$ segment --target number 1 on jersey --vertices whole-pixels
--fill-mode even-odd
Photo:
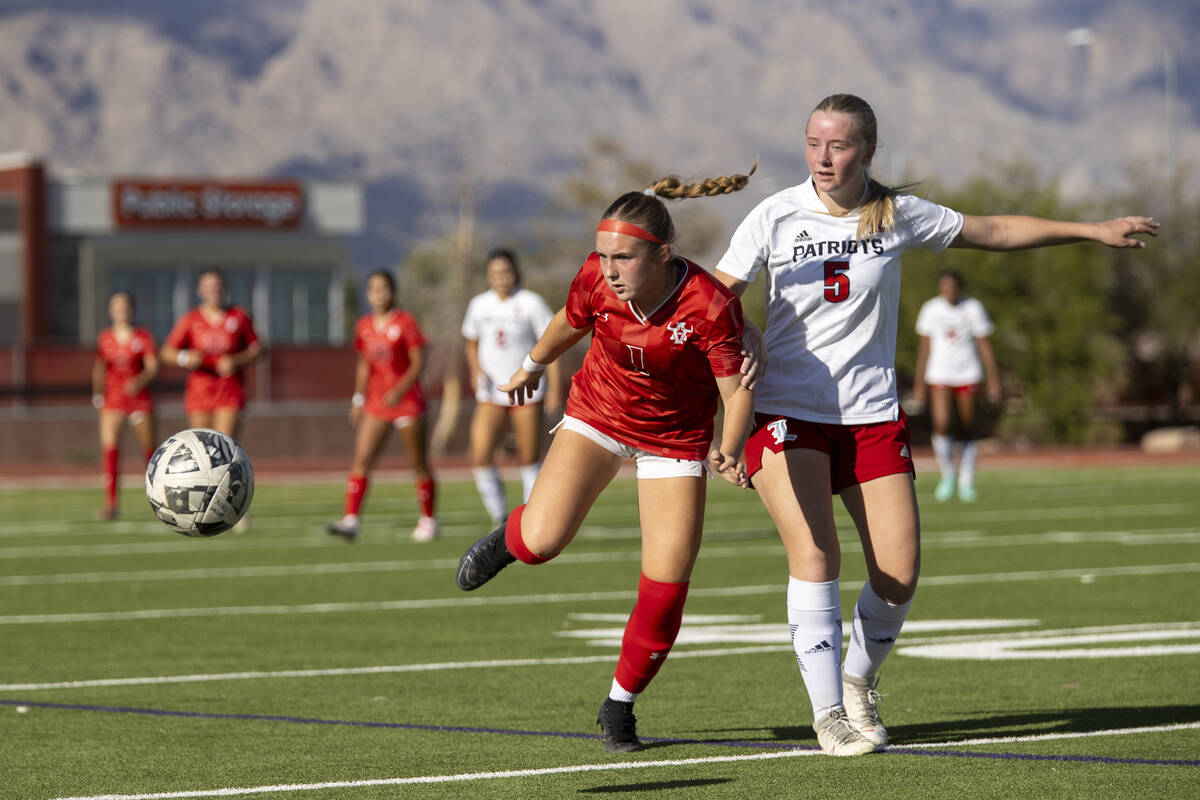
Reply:
[[[850,283],[849,276],[843,273],[850,268],[850,261],[825,261],[824,266],[824,297],[828,302],[835,303],[844,301],[849,296]]]

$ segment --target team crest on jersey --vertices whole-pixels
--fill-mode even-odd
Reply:
[[[238,326],[237,320],[231,316],[228,316],[225,321],[224,326],[227,332],[232,333],[236,331]]]
[[[688,326],[685,320],[668,324],[667,327],[671,334],[671,342],[677,344],[682,344],[686,342],[688,337],[694,329]]]
[[[388,339],[392,341],[397,341],[400,337],[400,326],[393,324],[388,327],[386,334]]]
[[[797,437],[787,431],[787,421],[783,419],[777,419],[768,424],[767,428],[774,440],[774,443],[778,445],[788,441],[794,441]]]

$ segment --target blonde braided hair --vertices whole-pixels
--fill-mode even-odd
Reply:
[[[757,168],[757,158],[748,173],[708,178],[694,183],[684,184],[677,176],[669,176],[653,182],[648,188],[648,192],[670,199],[704,197],[730,193],[741,190],[748,184],[750,176],[754,174]]]

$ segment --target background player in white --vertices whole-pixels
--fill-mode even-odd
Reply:
[[[642,531],[642,555],[637,600],[625,630],[611,689],[597,716],[607,753],[640,750],[632,707],[666,659],[679,630],[691,572],[701,543],[706,487],[705,465],[732,483],[747,486],[741,457],[753,410],[751,393],[741,385],[743,319],[739,300],[704,269],[671,252],[676,229],[663,202],[653,195],[696,197],[735,191],[747,185],[748,175],[712,179],[682,187],[677,179],[663,179],[648,190],[623,194],[605,211],[595,234],[595,248],[574,279],[566,302],[503,389],[518,404],[535,391],[546,366],[591,332],[591,344],[580,370],[573,379],[563,422],[553,440],[528,503],[514,509],[505,523],[472,545],[460,560],[456,581],[462,590],[476,590],[515,560],[534,565],[550,560],[571,542],[592,505],[627,457],[637,461],[637,509]],[[718,394],[726,406],[719,442],[712,441]]]
[[[915,326],[919,339],[914,385],[914,401],[920,406],[928,402],[932,425],[932,445],[942,477],[934,493],[936,500],[945,502],[954,494],[956,483],[960,500],[973,503],[977,498],[974,480],[977,445],[974,425],[976,396],[986,375],[986,392],[990,402],[999,403],[1000,387],[993,350],[989,339],[994,327],[981,302],[963,294],[963,277],[953,269],[941,272],[938,281],[938,295],[922,304]],[[953,406],[957,406],[962,445],[957,480],[954,473]]]
[[[746,447],[747,470],[785,544],[790,574],[786,601],[794,648],[812,704],[815,730],[823,750],[832,755],[859,755],[886,745],[887,735],[876,710],[873,688],[878,669],[899,633],[914,594],[919,570],[919,525],[907,426],[896,396],[894,360],[900,280],[900,255],[910,246],[940,251],[949,246],[1009,251],[1092,239],[1116,247],[1144,247],[1134,234],[1155,234],[1159,224],[1142,216],[1095,223],[1063,222],[1025,216],[968,216],[876,182],[866,173],[876,149],[876,121],[871,107],[857,96],[841,94],[825,98],[810,115],[805,132],[805,156],[811,179],[763,200],[740,224],[715,275],[739,294],[764,268],[768,276],[766,344],[770,365],[754,392],[758,426]],[[840,552],[830,496],[839,492],[862,540],[869,578],[857,601],[845,667],[841,668]]]
[[[524,405],[511,406],[506,393],[498,390],[518,369],[553,317],[553,312],[539,295],[522,287],[516,255],[507,249],[495,249],[486,258],[486,277],[490,290],[474,297],[469,303],[462,325],[468,366],[475,392],[475,405],[470,428],[470,444],[474,479],[482,501],[495,525],[507,518],[507,508],[502,480],[495,464],[495,454],[508,423],[513,427],[524,501],[527,501],[540,465],[543,423],[546,415],[555,415],[561,407],[561,371],[558,362],[550,364],[546,372],[547,380]]]

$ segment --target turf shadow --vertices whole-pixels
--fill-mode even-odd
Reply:
[[[621,793],[647,791],[657,791],[686,788],[691,789],[722,784],[730,782],[731,778],[715,778],[711,779],[692,779],[619,785],[598,786],[578,790],[578,793],[600,794],[605,793]]]

